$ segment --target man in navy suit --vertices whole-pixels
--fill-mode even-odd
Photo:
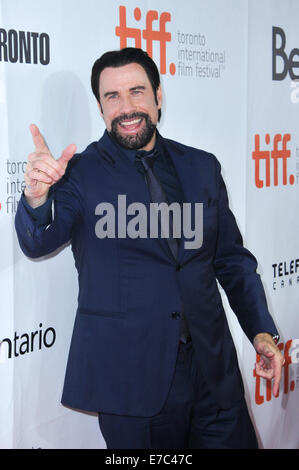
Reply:
[[[89,145],[83,153],[77,155],[75,145],[68,146],[57,161],[53,157],[36,125],[30,127],[36,151],[29,155],[25,178],[26,188],[19,204],[15,222],[20,245],[26,255],[33,258],[44,256],[70,240],[79,278],[79,297],[62,398],[62,404],[99,413],[99,423],[108,448],[257,448],[257,443],[244,398],[244,390],[235,350],[216,281],[223,287],[242,328],[261,358],[256,367],[257,374],[273,381],[273,394],[278,394],[283,358],[277,347],[278,333],[269,313],[255,258],[244,246],[234,217],[229,208],[227,195],[217,159],[209,153],[163,138],[156,129],[161,114],[162,94],[158,70],[151,58],[140,49],[127,48],[120,51],[108,52],[95,62],[92,73],[92,88],[107,129],[100,140]],[[201,243],[188,246],[188,232],[174,233],[174,212],[168,211],[168,221],[172,228],[166,235],[153,236],[150,217],[152,205],[163,202],[180,209],[190,208],[189,221],[202,231]],[[197,212],[200,203],[204,212]],[[197,214],[201,214],[199,227]],[[140,209],[144,208],[143,218]]]

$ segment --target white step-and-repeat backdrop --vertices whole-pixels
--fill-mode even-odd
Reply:
[[[246,244],[257,257],[271,312],[281,333],[280,347],[286,358],[279,397],[272,397],[270,384],[254,375],[254,365],[258,357],[239,327],[223,295],[229,321],[236,344],[246,389],[246,398],[258,435],[261,448],[299,448],[299,316],[299,223],[298,219],[299,145],[299,41],[298,30],[299,4],[297,0],[162,0],[112,0],[108,3],[101,0],[74,1],[70,0],[0,0],[0,293],[0,448],[29,449],[106,448],[95,416],[65,408],[60,403],[64,374],[77,300],[77,277],[69,245],[42,260],[28,260],[19,249],[14,229],[14,216],[22,192],[27,156],[33,149],[28,125],[33,122],[39,126],[53,154],[58,157],[67,144],[75,143],[80,151],[103,134],[104,126],[90,88],[90,75],[93,62],[105,51],[129,45],[144,48],[151,54],[160,69],[164,94],[163,116],[159,129],[162,135],[214,153],[221,162],[232,208],[236,216]]]

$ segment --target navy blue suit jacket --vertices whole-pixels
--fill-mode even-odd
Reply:
[[[23,196],[19,204],[15,222],[20,245],[26,255],[33,258],[44,256],[70,240],[78,273],[79,285],[78,305],[69,355],[62,400],[63,404],[84,410],[140,416],[151,416],[159,412],[165,402],[174,372],[180,332],[180,313],[184,312],[189,324],[198,365],[216,401],[223,408],[229,407],[239,400],[244,392],[235,349],[226,318],[216,280],[222,285],[244,331],[251,342],[258,332],[278,333],[267,308],[265,296],[254,256],[245,248],[234,217],[229,208],[227,194],[220,170],[220,164],[213,155],[158,136],[160,144],[172,160],[181,183],[186,203],[203,202],[203,245],[197,249],[186,249],[182,237],[177,261],[173,258],[164,238],[98,238],[94,229],[99,218],[94,212],[99,202],[111,202],[117,211],[117,196],[125,193],[128,203],[140,202],[147,206],[151,203],[146,184],[134,166],[126,163],[106,132],[99,142],[93,143],[81,154],[75,155],[69,164],[65,177],[53,186],[54,217],[46,230],[40,228],[27,209]]]

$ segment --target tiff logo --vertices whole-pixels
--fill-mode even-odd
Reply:
[[[291,139],[291,134],[276,134],[273,139],[273,146],[272,150],[260,150],[260,134],[255,134],[255,147],[252,153],[252,158],[255,163],[255,184],[257,188],[263,188],[265,183],[266,187],[271,187],[271,165],[273,169],[273,182],[274,186],[279,186],[279,176],[282,170],[282,184],[287,186],[288,182],[287,163],[291,155],[291,151],[287,147],[288,143]],[[260,164],[263,160],[265,162],[264,166],[265,182],[261,177],[261,169]],[[265,141],[266,145],[270,145],[271,139],[269,134],[265,134]],[[295,181],[295,177],[292,173],[289,177],[289,184],[293,185]],[[281,161],[281,165],[279,167],[279,161]]]
[[[146,51],[152,59],[153,57],[153,42],[155,41],[159,43],[160,55],[160,74],[166,74],[166,44],[171,41],[171,33],[166,30],[166,23],[171,22],[171,14],[168,12],[164,12],[159,15],[158,11],[154,10],[149,10],[146,15],[145,25],[145,29],[135,28],[127,26],[127,12],[125,6],[119,6],[119,25],[115,29],[116,36],[120,37],[120,49],[127,47],[127,39],[134,39],[134,46],[137,48],[142,48],[142,39],[146,40]],[[141,21],[142,14],[140,8],[134,8],[134,17],[137,22]],[[171,63],[169,67],[170,74],[174,75],[176,70],[175,64]],[[153,22],[159,21],[157,30],[153,28]]]

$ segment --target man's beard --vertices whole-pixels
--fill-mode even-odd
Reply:
[[[111,126],[111,130],[110,134],[120,145],[128,149],[139,149],[145,147],[149,143],[153,136],[156,129],[156,125],[152,121],[149,115],[145,113],[136,112],[131,114],[123,114],[112,121]],[[118,125],[121,121],[134,119],[137,118],[144,118],[145,124],[140,131],[135,134],[129,135],[123,135],[118,129]]]

